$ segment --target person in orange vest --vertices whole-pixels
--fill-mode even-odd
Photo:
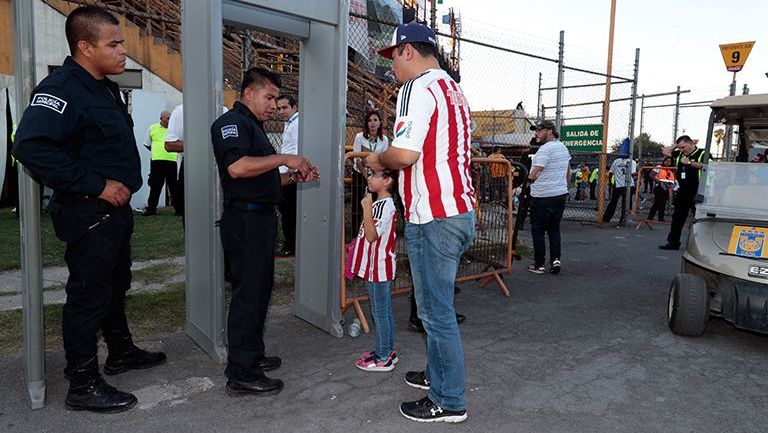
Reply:
[[[506,195],[505,193],[507,188],[507,166],[503,164],[490,163],[491,187],[491,201],[505,201]],[[492,154],[487,157],[492,158],[505,159],[505,156],[501,152],[499,146],[494,146]]]
[[[665,157],[662,164],[651,170],[650,177],[656,183],[653,189],[654,197],[654,201],[648,216],[647,220],[653,220],[658,212],[658,221],[664,222],[665,211],[666,205],[669,198],[675,182],[675,174],[672,168],[673,160],[671,157]]]

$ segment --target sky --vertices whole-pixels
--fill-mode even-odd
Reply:
[[[744,83],[749,85],[750,94],[768,93],[768,41],[765,20],[768,15],[768,0],[617,0],[614,46],[614,75],[632,77],[635,49],[640,47],[639,95],[674,91],[678,85],[692,92],[681,95],[681,102],[706,101],[726,96],[733,74],[727,71],[718,44],[748,41],[756,41],[743,70],[737,74],[737,94],[741,94]],[[494,41],[499,45],[548,57],[556,57],[560,29],[565,31],[565,64],[606,72],[610,11],[610,0],[544,0],[537,2],[510,0],[445,0],[438,7],[438,17],[452,7],[461,15],[465,37],[477,40]],[[513,108],[519,100],[524,100],[527,111],[535,113],[539,71],[545,70],[544,87],[556,85],[556,70],[551,64],[477,47],[466,43],[462,47],[462,85],[474,110]],[[644,129],[657,141],[669,142],[673,137],[674,107],[644,109]],[[708,107],[681,109],[678,131],[705,138]],[[629,105],[621,102],[617,110],[612,109],[609,136],[627,135]],[[604,87],[566,91],[564,103],[603,99]],[[602,82],[604,78],[566,71],[566,85]],[[601,112],[600,105],[563,113],[565,117],[595,115]],[[674,96],[646,99],[645,106],[675,104]],[[612,86],[612,97],[628,97],[631,93],[629,84]],[[600,119],[584,119],[568,123],[600,123]],[[638,100],[636,132],[639,131],[640,104]],[[553,98],[555,92],[543,92]]]

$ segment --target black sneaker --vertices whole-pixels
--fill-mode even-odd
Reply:
[[[533,273],[538,274],[544,274],[546,268],[542,265],[534,264],[527,266],[526,270]]]
[[[415,372],[411,371],[406,373],[405,378],[405,382],[409,385],[416,388],[424,390],[429,390],[431,382],[427,379],[424,371]]]
[[[679,245],[675,245],[670,243],[667,243],[667,244],[659,246],[658,248],[662,250],[677,250],[679,249]]]
[[[443,422],[456,423],[464,421],[467,417],[467,413],[465,409],[459,410],[447,410],[432,402],[427,396],[419,400],[411,402],[403,402],[400,406],[400,413],[408,419],[419,422]]]
[[[422,333],[426,332],[425,331],[421,322],[421,320],[417,319],[409,319],[409,321],[407,327],[408,331],[413,332]]]
[[[561,270],[561,263],[559,259],[554,259],[551,264],[550,271],[550,273],[555,274],[559,274]]]

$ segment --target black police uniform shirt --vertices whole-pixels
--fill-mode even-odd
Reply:
[[[142,184],[140,160],[134,136],[132,119],[120,97],[118,85],[108,79],[98,80],[68,56],[63,64],[42,81],[34,90],[28,107],[25,111],[16,131],[13,155],[41,181],[57,192],[97,196],[101,194],[108,179],[119,181],[133,193],[139,190]]]
[[[676,177],[681,190],[694,192],[698,190],[700,173],[700,169],[693,167],[689,164],[683,164],[681,159],[685,156],[680,149],[675,149],[672,153],[672,157],[677,163]],[[687,158],[692,162],[703,162],[704,149],[696,148]]]
[[[262,122],[257,119],[245,105],[238,101],[234,104],[233,109],[219,117],[211,127],[211,135],[214,152],[219,171],[225,202],[233,200],[274,205],[280,204],[281,198],[281,191],[279,170],[275,168],[255,177],[232,179],[228,172],[228,166],[245,156],[262,157],[276,154],[264,131]]]

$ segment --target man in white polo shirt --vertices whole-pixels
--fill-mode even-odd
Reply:
[[[534,263],[526,269],[531,272],[542,275],[545,271],[545,255],[546,251],[545,234],[549,236],[550,250],[550,272],[556,274],[560,272],[561,266],[560,222],[563,214],[568,194],[568,180],[570,176],[570,155],[566,147],[560,140],[554,124],[550,121],[543,121],[536,125],[530,127],[535,133],[536,142],[542,146],[533,157],[532,168],[528,179],[532,181],[531,188],[531,208],[530,212],[534,253]]]
[[[298,155],[299,148],[298,143],[299,115],[297,101],[292,95],[283,94],[276,99],[278,118],[285,123],[282,141],[280,149],[280,154],[287,154]],[[290,256],[295,255],[296,232],[296,213],[297,183],[290,183],[282,187],[282,200],[279,206],[284,242],[283,250],[279,255]],[[279,170],[280,174],[284,174],[289,171],[288,167],[280,165]]]
[[[184,149],[183,105],[181,104],[174,108],[171,114],[168,124],[165,140],[165,150],[168,152],[183,153]],[[172,195],[176,215],[184,217],[184,162],[182,158],[176,186],[177,189],[176,194]]]

